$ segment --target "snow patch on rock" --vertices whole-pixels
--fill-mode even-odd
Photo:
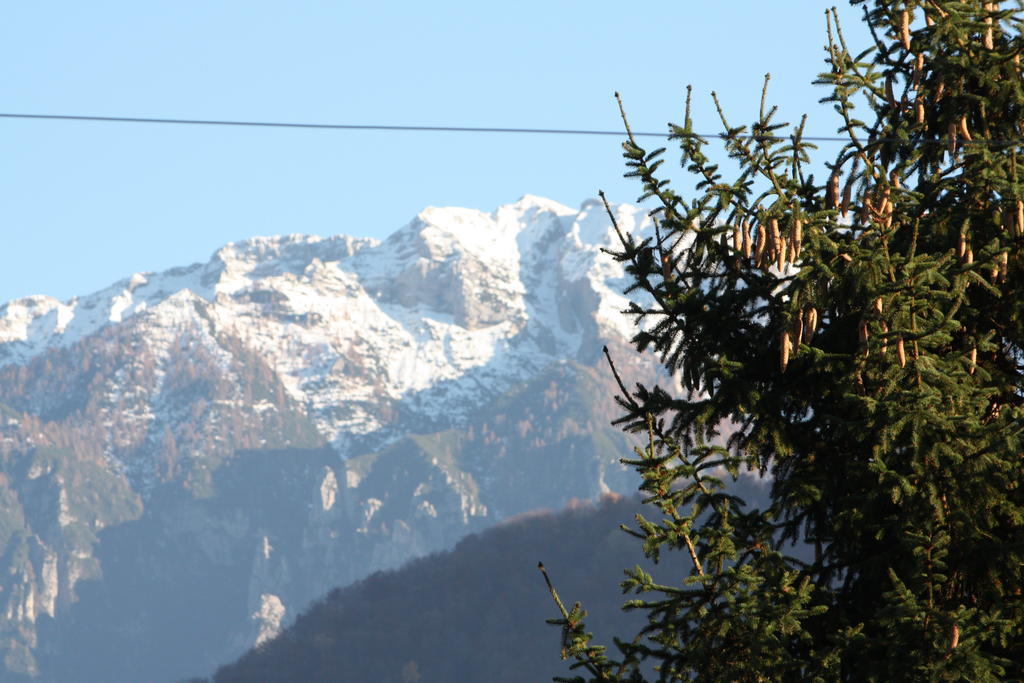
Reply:
[[[323,510],[328,512],[334,505],[336,500],[338,489],[338,483],[333,469],[324,466],[325,473],[320,488],[321,501]]]
[[[257,622],[259,626],[258,634],[254,643],[255,648],[279,635],[281,631],[282,621],[286,612],[286,608],[279,597],[273,594],[263,593],[260,597],[260,605],[257,611],[252,614],[251,618]]]

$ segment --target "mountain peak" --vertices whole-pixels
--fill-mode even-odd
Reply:
[[[321,433],[332,441],[384,429],[376,404],[420,395],[425,418],[435,419],[531,375],[537,368],[559,358],[588,359],[603,340],[629,339],[632,324],[619,313],[625,307],[623,267],[601,251],[615,237],[603,207],[590,201],[578,212],[546,198],[527,195],[488,214],[474,209],[429,207],[383,242],[344,236],[320,237],[295,234],[253,238],[225,245],[206,263],[155,273],[139,273],[92,294],[61,303],[49,297],[30,297],[0,307],[0,365],[22,364],[54,347],[69,347],[111,325],[129,325],[153,346],[173,345],[174,329],[199,324],[215,339],[231,338],[259,353],[297,402],[308,407]],[[646,231],[648,219],[636,207],[614,207],[623,231]]]
[[[573,215],[576,211],[560,203],[550,199],[530,194],[523,194],[517,201],[510,205],[508,205],[524,211],[528,211],[532,209],[548,211],[560,215]]]
[[[566,496],[623,490],[627,472],[617,460],[630,447],[626,436],[606,425],[614,418],[613,383],[600,362],[602,345],[625,346],[634,332],[621,291],[629,284],[623,266],[600,249],[616,237],[602,206],[590,201],[579,211],[530,195],[490,212],[430,207],[384,241],[297,235],[258,237],[223,246],[208,261],[155,273],[136,273],[97,292],[62,303],[48,296],[29,297],[0,306],[0,446],[17,457],[0,458],[0,519],[15,520],[14,546],[0,565],[0,591],[7,606],[0,665],[33,671],[35,654],[56,655],[59,643],[81,643],[67,663],[68,680],[119,680],[105,673],[82,674],[86,663],[121,668],[122,660],[99,663],[90,642],[107,642],[127,628],[138,635],[129,651],[166,643],[183,652],[178,629],[208,595],[232,595],[228,612],[187,648],[193,652],[259,640],[324,587],[441,547],[466,531],[530,508],[563,503]],[[138,612],[135,576],[151,583],[144,611],[153,632],[137,628],[135,615],[105,619],[108,608],[121,615]],[[650,220],[634,207],[612,207],[622,231],[647,232]],[[45,627],[43,648],[34,621],[41,612],[53,617],[61,631]],[[218,585],[193,579],[207,570],[220,576]],[[79,579],[102,584],[74,593]],[[651,371],[637,362],[630,376]]]

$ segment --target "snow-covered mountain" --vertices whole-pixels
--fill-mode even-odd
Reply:
[[[148,347],[161,362],[172,354],[172,343],[180,329],[190,327],[210,341],[219,333],[231,335],[261,355],[281,379],[290,396],[309,409],[319,431],[342,451],[350,436],[368,434],[387,426],[376,405],[384,401],[416,401],[418,416],[448,419],[463,406],[532,376],[553,359],[592,360],[601,339],[631,337],[629,321],[619,312],[625,307],[623,269],[599,250],[618,244],[601,204],[591,200],[577,211],[539,197],[527,196],[490,214],[468,209],[430,207],[383,242],[342,236],[325,238],[296,235],[253,239],[221,248],[208,262],[158,273],[138,273],[99,292],[65,302],[41,295],[0,305],[0,365],[23,364],[53,348],[66,348],[108,326],[131,321],[144,330]],[[648,226],[637,207],[619,205],[616,218],[626,231],[643,232]]]
[[[578,210],[528,195],[491,213],[455,208],[428,208],[384,241],[346,237],[260,237],[223,247],[207,263],[132,276],[98,292],[63,302],[41,295],[0,305],[0,570],[0,645],[7,673],[61,680],[80,668],[88,646],[97,677],[126,680],[166,657],[169,677],[202,672],[275,630],[286,617],[323,591],[450,544],[466,533],[525,510],[634,486],[616,460],[629,451],[624,437],[606,424],[615,414],[607,374],[597,368],[602,344],[621,350],[625,369],[650,378],[655,369],[626,350],[633,325],[624,315],[624,270],[600,249],[618,244],[602,205],[589,200]],[[620,228],[641,235],[649,228],[644,211],[625,205],[614,208]],[[190,615],[225,635],[194,641],[178,632],[207,633],[185,623]],[[204,605],[196,582],[239,591]],[[153,614],[140,615],[132,600],[150,605]],[[180,596],[169,602],[155,591]]]

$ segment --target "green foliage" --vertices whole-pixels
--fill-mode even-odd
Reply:
[[[653,350],[681,378],[681,396],[642,384],[630,392],[619,379],[623,429],[645,434],[648,445],[625,462],[639,472],[646,500],[661,511],[661,519],[638,518],[632,530],[650,559],[684,551],[693,564],[688,577],[664,586],[642,570],[629,570],[622,589],[639,595],[625,609],[645,611],[648,623],[630,643],[616,640],[617,660],[591,644],[581,616],[559,606],[572,655],[593,680],[641,680],[639,664],[655,662],[660,680],[1015,680],[1024,676],[1024,452],[1021,445],[1024,347],[1024,186],[1019,179],[1024,111],[1020,58],[1023,45],[1020,13],[997,2],[851,0],[862,7],[875,44],[856,56],[849,51],[833,11],[828,14],[827,70],[819,78],[849,140],[827,166],[828,178],[818,183],[808,171],[815,145],[804,139],[804,125],[777,124],[763,94],[760,115],[751,127],[731,125],[720,109],[725,151],[740,166],[738,177],[726,181],[689,118],[670,128],[686,169],[697,178],[692,199],[679,196],[656,173],[665,149],[648,152],[630,135],[623,149],[629,173],[643,183],[642,200],[654,201],[655,237],[641,241],[621,233],[622,247],[616,254],[652,306],[631,305],[637,351]],[[731,494],[723,478],[735,480],[746,469],[771,478],[771,502],[762,508]],[[857,107],[869,110],[869,121],[857,119]]]

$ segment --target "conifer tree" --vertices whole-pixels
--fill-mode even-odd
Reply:
[[[624,157],[654,208],[655,236],[641,241],[626,233],[616,254],[633,278],[636,350],[653,350],[680,380],[681,393],[619,381],[623,428],[644,436],[647,446],[625,461],[641,475],[641,490],[660,514],[628,527],[649,557],[676,551],[690,556],[693,570],[683,579],[629,570],[622,588],[636,595],[625,607],[646,612],[649,624],[633,639],[617,639],[611,651],[591,643],[580,605],[560,609],[563,652],[589,680],[640,681],[642,666],[656,665],[658,680],[1016,680],[1024,678],[1024,385],[1024,140],[1021,3],[968,0],[850,0],[862,9],[874,43],[857,55],[848,48],[834,10],[827,13],[827,69],[815,83],[825,85],[845,139],[820,181],[808,172],[818,148],[805,138],[805,124],[779,124],[765,98],[753,126],[734,126],[720,109],[725,152],[740,165],[738,177],[726,180],[691,121],[688,94],[685,121],[669,129],[696,184],[691,196],[678,195],[658,173],[665,149],[647,150],[628,132]],[[727,480],[750,469],[770,479],[770,501],[762,510],[728,493]]]

